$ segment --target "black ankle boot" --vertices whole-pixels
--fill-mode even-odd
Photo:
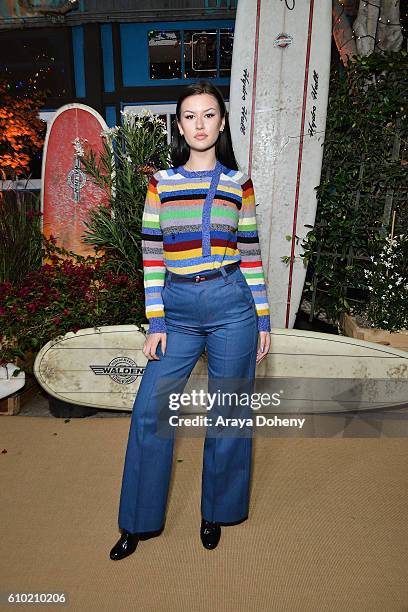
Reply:
[[[202,518],[201,526],[200,531],[200,535],[203,546],[207,549],[211,550],[216,548],[220,539],[221,535],[221,528],[219,524],[215,522],[209,522]]]
[[[137,546],[139,539],[138,533],[133,534],[125,530],[122,530],[122,534],[120,538],[110,552],[110,558],[113,560],[119,560],[124,558],[128,556],[134,552]]]

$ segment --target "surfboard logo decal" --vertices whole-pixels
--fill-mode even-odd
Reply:
[[[67,184],[71,187],[73,191],[73,196],[72,198],[77,204],[80,200],[80,195],[81,189],[85,186],[86,182],[86,177],[84,173],[81,169],[79,156],[75,156],[73,169],[68,173],[67,180]]]
[[[139,376],[143,376],[145,370],[145,366],[138,366],[132,359],[125,357],[117,357],[112,359],[108,365],[89,365],[96,376],[108,376],[115,382],[122,384],[132,384]]]
[[[310,117],[308,129],[309,136],[314,136],[317,130],[316,119],[316,114],[317,108],[315,104],[313,104],[310,113]],[[317,71],[313,69],[311,88],[311,98],[316,101],[318,97],[318,80],[319,76]]]
[[[286,5],[287,10],[294,10],[295,8],[295,0],[292,0],[291,2],[288,0],[284,0],[285,2],[285,7]],[[282,2],[283,0],[282,0],[280,1]]]
[[[241,80],[242,86],[242,101],[246,102],[248,94],[248,90],[250,86],[250,79],[249,72],[248,68],[244,68],[243,73]],[[244,136],[246,133],[248,118],[248,109],[245,103],[244,105],[241,106],[241,111],[240,130]]]
[[[286,48],[291,45],[293,41],[293,37],[288,34],[284,33],[280,33],[274,40],[273,42],[273,46],[276,47],[282,48]]]
[[[259,44],[260,22],[261,4],[261,0],[257,0],[257,6],[255,30],[255,41],[253,63],[252,91],[251,108],[250,128],[249,139],[249,149],[248,170],[248,174],[251,175],[252,167],[253,146],[255,122],[255,110],[256,90],[257,82],[258,60]]]

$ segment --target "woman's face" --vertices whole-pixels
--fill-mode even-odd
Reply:
[[[198,151],[204,151],[214,146],[219,136],[220,130],[224,130],[225,118],[221,117],[219,105],[217,100],[213,95],[204,93],[189,96],[183,100],[180,111],[180,121],[177,120],[178,127],[180,132],[184,136],[187,143],[190,147]]]

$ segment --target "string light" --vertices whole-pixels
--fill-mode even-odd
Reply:
[[[404,27],[401,24],[402,19],[400,19],[400,23],[391,23],[389,18],[386,23],[382,21],[381,12],[381,7],[368,1],[364,3],[364,7],[371,6],[379,10],[380,14],[377,21],[381,22],[381,25],[385,27],[393,27],[400,26],[402,31],[404,31]],[[339,51],[345,46],[352,40],[360,40],[363,38],[369,38],[373,39],[376,47],[381,41],[381,39],[376,40],[374,36],[369,34],[362,36],[355,36],[355,32],[353,28],[352,30],[353,34],[350,39],[346,40],[338,49]],[[342,10],[339,16],[334,25],[340,22],[342,16],[345,11],[345,4],[339,0],[339,4],[342,6]],[[381,52],[385,50],[378,47]],[[335,30],[333,25],[332,32]]]

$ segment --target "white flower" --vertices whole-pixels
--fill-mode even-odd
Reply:
[[[127,126],[133,126],[135,121],[137,117],[137,114],[133,111],[126,109],[125,111],[121,111],[121,113],[123,117],[123,124]]]
[[[101,137],[103,137],[109,140],[113,139],[118,133],[120,129],[119,125],[111,128],[107,128],[100,133]]]
[[[147,117],[149,120],[154,121],[154,116],[152,112],[148,109],[146,109],[144,108],[140,114],[140,116],[145,117]]]
[[[167,134],[167,125],[165,121],[159,117],[157,116],[155,122],[157,126],[161,128],[163,134]]]
[[[78,157],[83,157],[84,155],[84,142],[88,140],[84,139],[86,140],[76,137],[72,142],[74,146],[75,154]]]

